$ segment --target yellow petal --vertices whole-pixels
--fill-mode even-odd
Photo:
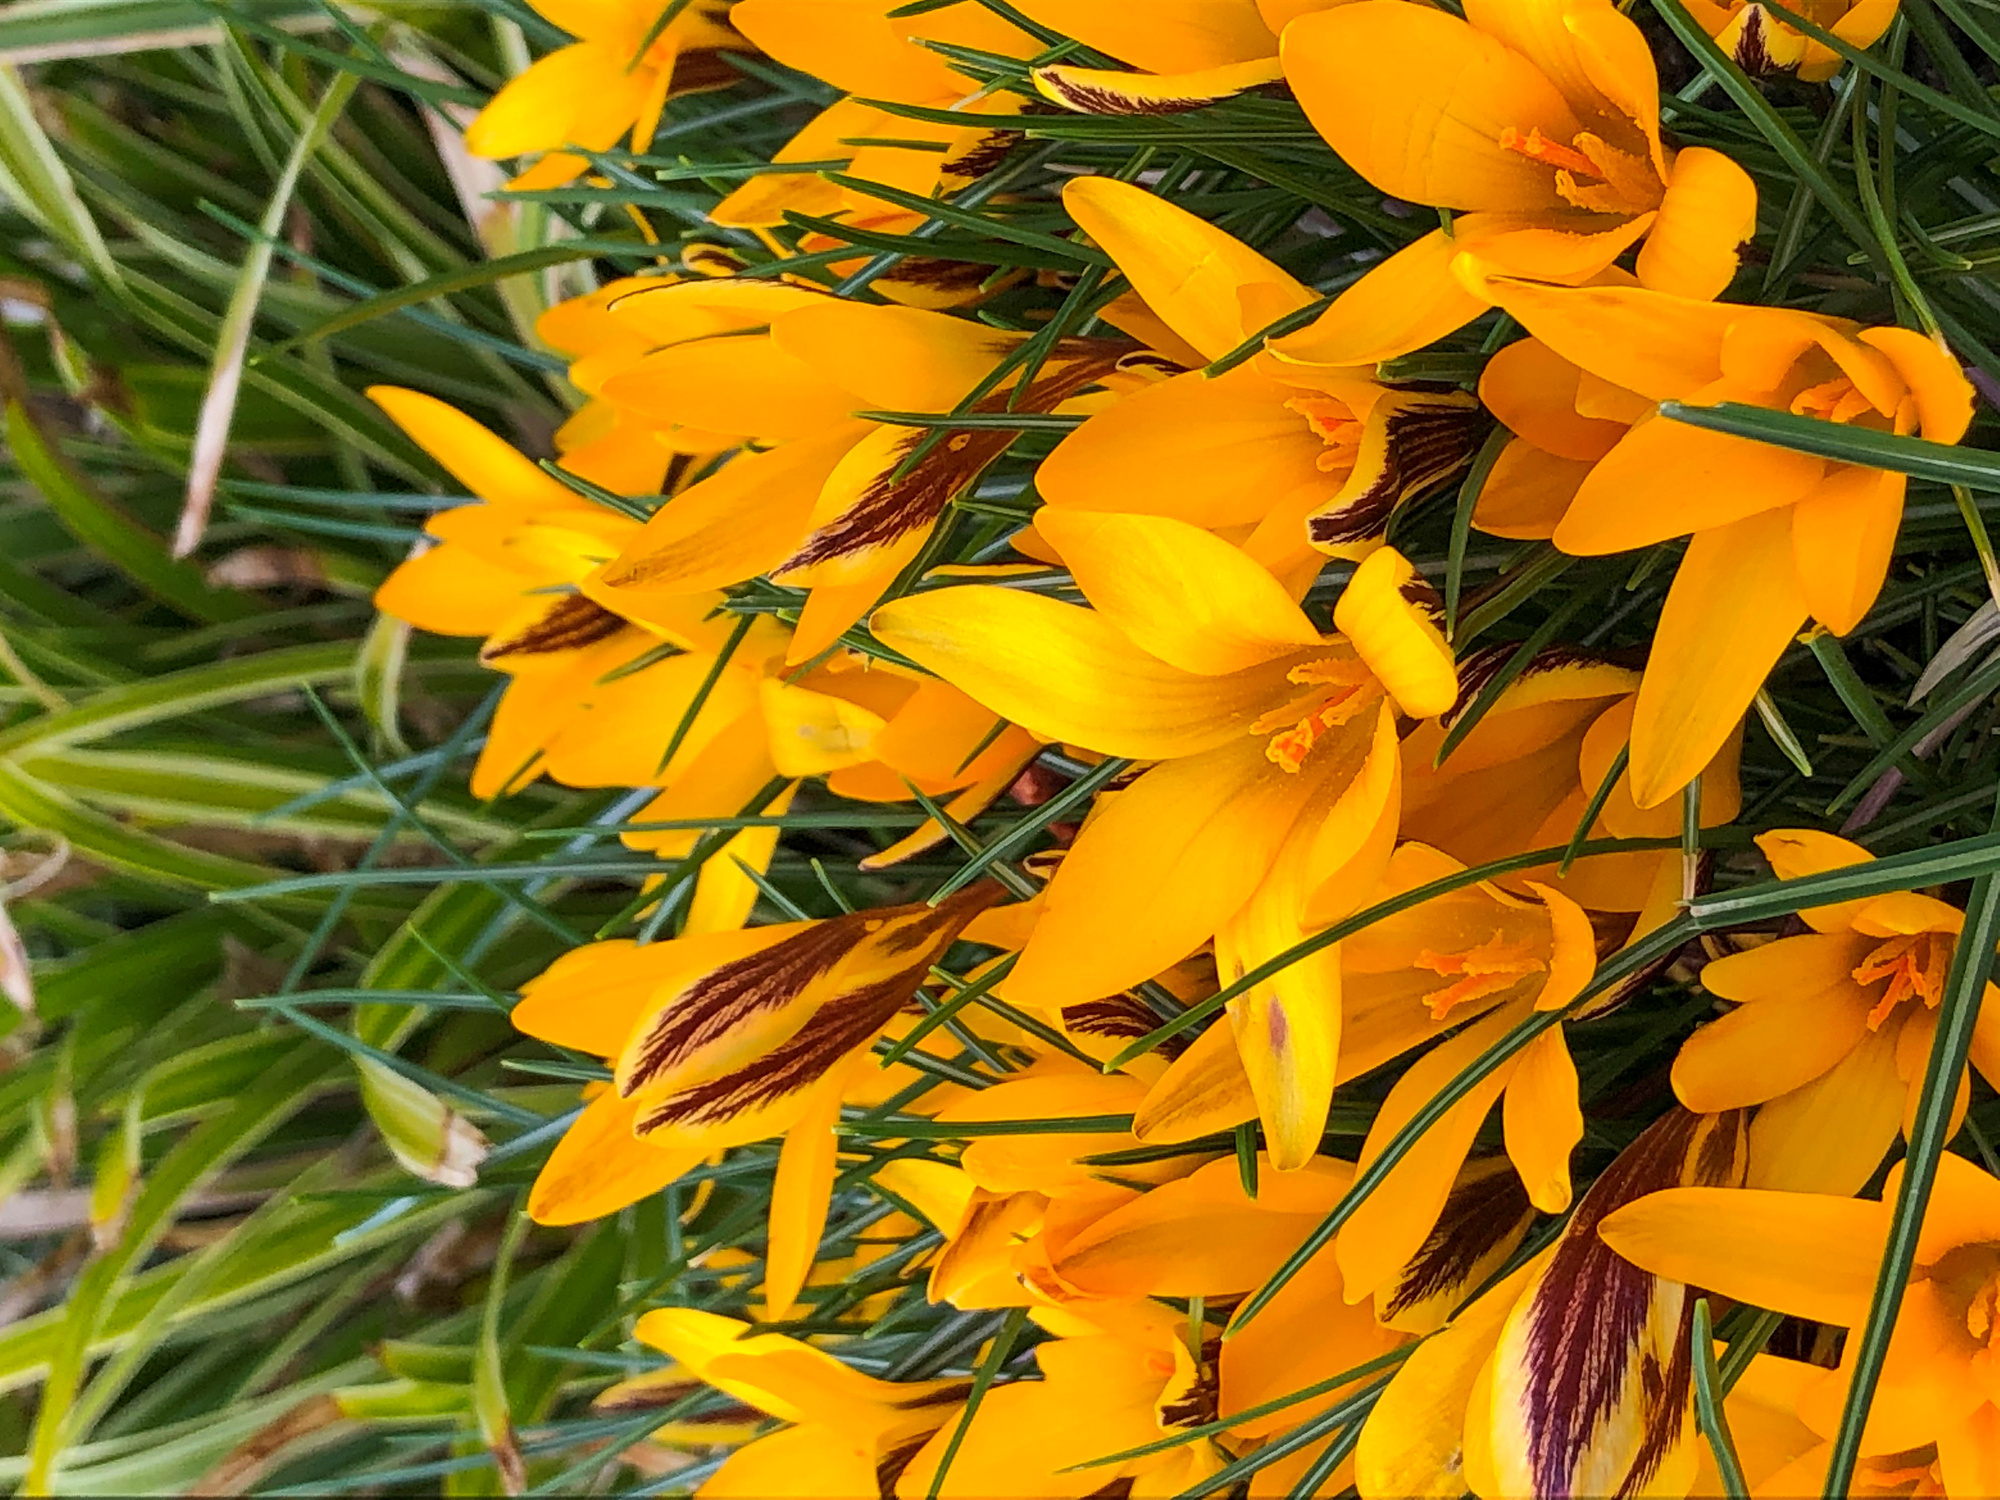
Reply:
[[[1902,515],[1907,477],[1880,470],[1841,466],[1794,508],[1792,538],[1797,574],[1813,617],[1836,634],[1845,635],[1857,626],[1878,597],[1887,574]]]
[[[1175,1144],[1234,1127],[1257,1118],[1256,1098],[1238,1052],[1233,1028],[1227,1023],[1212,1025],[1198,1035],[1151,1087],[1134,1117],[1133,1134],[1147,1143]]]
[[[1953,444],[1961,440],[1970,424],[1973,408],[1973,392],[1957,361],[1940,342],[1901,328],[1874,328],[1861,330],[1855,337],[1885,355],[1917,401],[1921,435],[1933,441]]]
[[[1387,1180],[1351,1216],[1335,1242],[1349,1298],[1357,1300],[1393,1283],[1433,1229],[1483,1120],[1511,1077],[1514,1063],[1502,1065],[1443,1114],[1392,1169]],[[1360,1157],[1364,1167],[1379,1155],[1391,1139],[1450,1081],[1522,1017],[1517,1009],[1505,1007],[1448,1038],[1409,1067],[1389,1092],[1377,1114]]]
[[[667,426],[686,426],[747,439],[776,440],[809,437],[845,423],[858,404],[852,394],[780,346],[774,338],[746,335],[698,339],[664,348],[637,361],[603,383],[604,398]]]
[[[1334,607],[1334,625],[1350,642],[1407,715],[1418,718],[1432,717],[1447,711],[1458,699],[1458,678],[1452,651],[1442,632],[1443,601],[1401,553],[1386,546],[1370,555],[1356,570]]]
[[[1399,1367],[1368,1418],[1356,1449],[1356,1483],[1366,1500],[1419,1497],[1423,1500],[1460,1500],[1470,1486],[1464,1451],[1468,1414],[1474,1383],[1519,1295],[1540,1261],[1521,1267],[1463,1311],[1447,1328],[1421,1343]]]
[[[1283,691],[1281,670],[1266,669],[1214,677],[1182,671],[1140,650],[1104,616],[1023,591],[988,586],[962,586],[907,596],[877,609],[871,627],[878,639],[966,692],[985,706],[1045,739],[1067,741],[1108,754],[1148,759],[1197,754],[1237,742]]]
[[[1558,89],[1525,57],[1453,16],[1392,0],[1360,0],[1294,21],[1281,40],[1286,76],[1312,124],[1342,158],[1378,189],[1409,201],[1457,209],[1542,209],[1560,204],[1547,168],[1499,145],[1503,130],[1539,128],[1547,138],[1569,142],[1582,128]]]
[[[832,1130],[840,1115],[842,1078],[837,1072],[818,1084],[813,1101],[786,1134],[774,1176],[769,1213],[769,1237],[765,1266],[765,1320],[774,1321],[784,1319],[793,1307],[817,1256],[828,1210],[835,1173],[838,1142]]]
[[[1577,1097],[1577,1076],[1560,1025],[1541,1035],[1525,1049],[1504,1097],[1503,1114],[1506,1148],[1534,1205],[1546,1213],[1565,1213],[1571,1200],[1570,1157],[1583,1135],[1583,1121]]]
[[[580,502],[571,490],[464,413],[422,392],[391,386],[373,386],[366,393],[417,444],[477,496],[493,503],[575,508]]]
[[[1600,1237],[1619,1255],[1655,1275],[1693,1285],[1770,1310],[1850,1327],[1860,1324],[1871,1297],[1887,1231],[1887,1210],[1883,1204],[1805,1194],[1745,1189],[1686,1187],[1660,1191],[1614,1211],[1599,1226]]]
[[[638,1106],[607,1089],[591,1102],[558,1143],[538,1175],[530,1194],[528,1213],[538,1223],[557,1226],[587,1222],[649,1197],[701,1164],[708,1152],[699,1148],[665,1148],[634,1137],[633,1126]]]
[[[1736,274],[1739,245],[1753,237],[1756,225],[1756,188],[1747,173],[1731,159],[1706,147],[1688,147],[1677,153],[1659,213],[1637,258],[1636,271],[1643,286],[1659,291],[1702,300],[1720,296]]]
[[[1275,31],[1251,0],[1155,0],[1139,9],[1122,0],[1023,0],[1018,8],[1030,19],[1130,65],[1154,73],[1183,72],[1276,56]]]
[[[1278,509],[1305,509],[1336,491],[1337,477],[1318,467],[1328,448],[1298,411],[1287,405],[1303,393],[1270,378],[1252,361],[1211,380],[1196,370],[1143,388],[1093,416],[1058,446],[1036,473],[1036,488],[1052,507],[1170,516],[1206,528],[1251,525]]]
[[[772,325],[772,342],[789,356],[853,395],[858,404],[875,409],[928,412],[951,410],[1021,338],[967,319],[916,308],[881,306],[821,299],[779,317]]]
[[[1263,744],[1246,738],[1206,754],[1165,762],[1101,805],[1061,864],[1047,894],[1047,908],[1009,982],[1008,993],[1026,1003],[1049,1009],[1112,994],[1160,973],[1207,941],[1239,910],[1261,883],[1313,789],[1308,778],[1286,773],[1266,759]]]
[[[649,1013],[661,988],[680,985],[713,967],[745,957],[782,940],[797,927],[773,926],[644,945],[618,940],[586,944],[563,955],[522,988],[522,997],[510,1016],[518,1030],[544,1041],[607,1058],[621,1053],[632,1031]]]
[[[1598,555],[1647,545],[1676,536],[1724,526],[1803,501],[1821,484],[1825,465],[1811,456],[1655,417],[1640,422],[1598,463],[1581,487],[1553,536],[1558,547],[1575,555]]]
[[[586,582],[585,591],[611,608],[643,620],[646,595],[680,595],[750,578],[771,569],[798,545],[818,495],[828,476],[866,429],[857,424],[838,431],[734,459],[718,473],[687,490],[657,512],[619,557]]]
[[[1473,527],[1485,533],[1510,539],[1547,539],[1553,535],[1592,468],[1592,463],[1554,457],[1520,439],[1508,443],[1487,475],[1474,508]]]
[[[1873,1177],[1899,1134],[1908,1090],[1896,1072],[1896,1036],[1887,1031],[1870,1032],[1826,1074],[1761,1106],[1750,1127],[1749,1187],[1847,1197],[1859,1192]]]
[[[1207,1164],[1188,1177],[1161,1185],[1095,1221],[1064,1244],[1055,1259],[1056,1270],[1069,1283],[1096,1296],[1224,1296],[1248,1293],[1267,1279],[1336,1203],[1353,1175],[1347,1164],[1322,1161],[1311,1170],[1270,1178],[1255,1200],[1244,1193],[1237,1161],[1227,1158]]]
[[[1241,294],[1245,287],[1263,288],[1276,307],[1273,317],[1311,303],[1314,295],[1278,266],[1223,231],[1142,188],[1107,177],[1074,178],[1064,189],[1064,206],[1085,232],[1111,256],[1149,306],[1211,361],[1233,350],[1261,327],[1244,323]]]
[[[1488,361],[1479,382],[1479,398],[1502,424],[1547,454],[1570,460],[1593,462],[1604,457],[1629,430],[1623,424],[1584,417],[1577,410],[1578,386],[1582,371],[1540,341],[1530,338],[1510,343]]]
[[[1565,360],[1651,401],[1687,398],[1715,382],[1721,373],[1723,337],[1745,310],[1722,304],[1700,302],[1635,287],[1606,286],[1574,287],[1543,286],[1516,279],[1495,276],[1483,284],[1486,294]]]
[[[1364,366],[1400,357],[1437,341],[1478,317],[1488,303],[1465,289],[1451,270],[1458,248],[1443,230],[1436,230],[1389,257],[1340,294],[1326,312],[1307,327],[1272,342],[1271,350],[1281,361],[1312,366]]]
[[[1322,637],[1277,581],[1235,547],[1186,522],[1156,516],[1050,509],[1038,514],[1037,527],[1061,554],[1095,610],[1146,652],[1183,671],[1215,676],[1250,668],[1297,649],[1319,645]]]
[[[1635,802],[1642,808],[1660,805],[1700,772],[1735,728],[1783,650],[1804,622],[1806,607],[1791,558],[1789,513],[1769,510],[1729,526],[1699,534],[1689,546],[1667,600],[1640,691],[1633,729],[1630,771]]]

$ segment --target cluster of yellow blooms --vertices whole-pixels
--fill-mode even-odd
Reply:
[[[719,53],[761,54],[841,93],[711,217],[846,276],[869,261],[864,233],[908,233],[1008,154],[1025,110],[1150,117],[1279,86],[1360,180],[1443,223],[1328,299],[1174,198],[1170,176],[1072,176],[1060,200],[1112,297],[1079,329],[1018,333],[973,316],[985,284],[946,259],[889,263],[855,292],[694,241],[670,264],[552,308],[538,329],[585,398],[554,440],[561,478],[430,395],[379,388],[382,408],[473,493],[380,591],[380,608],[423,629],[485,638],[482,660],[508,677],[472,782],[482,796],[531,782],[657,790],[624,839],[659,856],[673,936],[578,947],[526,987],[514,1024],[607,1066],[535,1184],[530,1213],[566,1225],[616,1212],[748,1144],[779,1140],[765,1246],[739,1273],[768,1321],[914,1243],[932,1304],[1021,1311],[1043,1341],[966,1379],[892,1383],[842,1359],[851,1339],[797,1338],[683,1306],[648,1312],[634,1333],[673,1362],[601,1398],[635,1410],[705,1384],[736,1403],[654,1434],[669,1449],[733,1448],[700,1495],[1170,1495],[1247,1477],[1250,1494],[1557,1496],[1724,1493],[1695,1419],[1693,1305],[1703,1294],[1849,1330],[1865,1317],[1889,1218],[1866,1198],[1913,1111],[1963,913],[1914,891],[1807,909],[1797,934],[1718,945],[1698,981],[1718,1003],[1671,1065],[1679,1107],[1647,1127],[1592,1121],[1616,1159],[1577,1197],[1570,1163],[1587,1130],[1565,1029],[1606,1013],[1634,986],[1600,967],[1671,920],[1693,889],[1681,833],[1735,819],[1742,722],[1781,652],[1806,627],[1852,631],[1883,588],[1903,508],[1904,477],[1675,421],[1661,403],[1732,404],[1955,444],[1971,422],[1972,389],[1939,339],[1796,309],[1722,301],[1756,221],[1752,179],[1721,151],[1663,143],[1656,64],[1639,26],[1602,0],[1024,0],[897,7],[889,0],[536,0],[576,40],[507,85],[467,135],[482,155],[532,158],[516,186],[562,184],[619,140],[644,150],[670,94],[714,84]],[[2000,1179],[1946,1157],[1862,1447],[1854,1494],[2000,1494]],[[1433,579],[1385,541],[1401,506],[1463,473],[1486,464],[1472,527],[1587,557],[1688,540],[1643,668],[1551,644],[1502,679],[1511,648],[1456,657]],[[1053,848],[947,892],[823,919],[749,925],[793,798],[922,805],[915,831],[862,861],[880,888],[1004,799],[1041,802],[1077,784]],[[1723,1404],[1752,1493],[1818,1494],[1850,1369],[1764,1351],[1742,1366]],[[982,561],[936,568],[927,544],[1024,431],[1062,434],[1032,477],[1041,506]],[[1837,55],[1750,0],[1691,9],[1738,59],[1825,79]],[[1384,372],[1497,307],[1516,330],[1468,390]],[[1779,829],[1756,841],[1781,881],[1869,859],[1832,834]],[[835,1186],[864,1179],[884,1207],[857,1260],[820,1257]],[[1800,6],[1847,44],[1879,37],[1894,4]],[[980,86],[954,57],[1031,63],[1036,94]],[[1971,1062],[2000,1084],[2000,1004],[1980,1019]],[[1044,27],[1120,67],[1050,63]],[[1351,1108],[1336,1093],[1400,1058],[1392,1083]],[[1447,1088],[1506,1039],[1526,1036],[1469,1088]],[[858,234],[778,239],[791,214]],[[1561,859],[1572,838],[1626,843]]]

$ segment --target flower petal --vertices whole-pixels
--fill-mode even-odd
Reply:
[[[1009,980],[1007,993],[1018,1002],[1047,1009],[1109,995],[1160,973],[1210,939],[1244,904],[1263,881],[1312,790],[1309,778],[1285,773],[1265,757],[1262,744],[1247,740],[1207,754],[1163,763],[1100,805],[1061,864],[1047,894],[1047,909]]]
[[[771,1192],[764,1283],[766,1321],[780,1321],[792,1310],[817,1257],[830,1203],[839,1146],[834,1131],[841,1105],[841,1075],[837,1071],[821,1081],[805,1111],[786,1133],[779,1155]]]
[[[976,584],[926,592],[893,601],[876,610],[871,628],[879,640],[958,687],[980,703],[1045,739],[1071,742],[1107,754],[1152,759],[1198,754],[1243,742],[1252,724],[1285,693],[1282,670],[1268,669],[1213,677],[1183,671],[1149,655],[1098,613],[1021,591]]]
[[[1723,294],[1737,271],[1739,245],[1753,237],[1756,226],[1756,186],[1745,171],[1730,158],[1706,147],[1687,147],[1676,155],[1660,211],[1635,262],[1640,284],[1654,290],[1705,301]]]
[[[1299,412],[1286,405],[1303,393],[1269,378],[1253,361],[1212,379],[1195,370],[1143,388],[1094,415],[1057,447],[1036,473],[1036,490],[1055,508],[1167,515],[1205,528],[1255,524],[1274,509],[1302,508],[1337,491],[1338,479],[1317,465],[1328,449]]]
[[[1793,509],[1792,539],[1797,575],[1813,617],[1837,635],[1852,632],[1873,605],[1885,581],[1903,511],[1907,477],[1876,469],[1841,465]]]
[[[1846,980],[1825,990],[1789,989],[1741,1007],[1700,1029],[1683,1044],[1671,1072],[1676,1093],[1689,1109],[1711,1112],[1762,1103],[1819,1078],[1843,1060],[1867,1033],[1868,999],[1858,986]]]
[[[1141,9],[1123,0],[1022,0],[1018,7],[1026,17],[1132,66],[1156,73],[1177,73],[1276,56],[1276,33],[1249,0],[1153,0]]]
[[[1583,1136],[1583,1121],[1577,1097],[1577,1073],[1559,1025],[1540,1036],[1525,1049],[1504,1096],[1503,1119],[1506,1148],[1534,1205],[1545,1213],[1566,1213],[1571,1200],[1570,1157]]]
[[[1482,285],[1486,295],[1564,359],[1603,379],[1653,401],[1687,398],[1719,379],[1724,335],[1745,310],[1728,305],[1694,301],[1636,287],[1614,286],[1571,287],[1545,286],[1513,278],[1492,277]]]
[[[1077,224],[1112,257],[1150,307],[1179,334],[1212,360],[1232,351],[1264,324],[1245,324],[1243,291],[1256,287],[1272,308],[1265,322],[1313,302],[1313,294],[1287,272],[1240,241],[1158,195],[1108,176],[1074,178],[1064,187],[1063,204]]]
[[[1540,451],[1560,458],[1588,462],[1603,458],[1629,430],[1622,424],[1580,416],[1576,408],[1580,369],[1538,340],[1529,337],[1507,345],[1490,359],[1480,377],[1479,398],[1500,422]]]
[[[1480,315],[1489,304],[1465,289],[1451,269],[1459,248],[1442,229],[1429,233],[1372,268],[1309,326],[1272,342],[1269,349],[1280,360],[1301,365],[1338,367],[1367,366],[1416,351],[1446,336]]]
[[[1049,508],[1037,515],[1037,528],[1058,550],[1095,610],[1146,652],[1181,670],[1214,677],[1249,668],[1322,641],[1319,633],[1276,580],[1236,548],[1187,522],[1156,516]]]
[[[530,1193],[527,1213],[538,1223],[555,1226],[577,1224],[605,1216],[656,1193],[702,1163],[709,1151],[701,1146],[664,1147],[633,1136],[638,1106],[607,1089],[593,1100],[562,1137],[537,1176]]]
[[[1598,1228],[1601,1238],[1615,1253],[1655,1275],[1694,1285],[1762,1308],[1849,1327],[1859,1326],[1867,1311],[1887,1235],[1888,1211],[1883,1203],[1757,1189],[1682,1187],[1652,1194],[1611,1213]]]
[[[1749,1187],[1844,1196],[1855,1195],[1872,1179],[1899,1134],[1908,1089],[1896,1072],[1896,1035],[1885,1031],[1868,1034],[1830,1070],[1813,1081],[1763,1104],[1751,1125]]]
[[[442,401],[418,391],[379,384],[368,389],[367,395],[418,445],[477,496],[492,503],[572,509],[579,505],[578,497],[563,484],[470,417]]]
[[[1275,54],[1266,57],[1187,72],[1161,75],[1055,65],[1036,69],[1032,78],[1039,94],[1054,103],[1083,114],[1153,116],[1191,111],[1282,79],[1282,69]]]
[[[1552,208],[1560,204],[1549,169],[1499,145],[1502,131],[1538,129],[1551,140],[1570,141],[1582,128],[1558,89],[1530,60],[1454,16],[1393,0],[1359,1],[1296,20],[1281,39],[1286,75],[1313,126],[1359,174],[1385,193],[1417,203],[1467,210]]]
[[[1690,545],[1669,593],[1642,683],[1633,727],[1630,770],[1634,800],[1641,809],[1660,804],[1698,774],[1732,733],[1787,644],[1805,621],[1806,607],[1791,557],[1789,513],[1769,510],[1732,525],[1699,534]]]
[[[1334,622],[1406,714],[1423,719],[1444,713],[1457,701],[1459,686],[1451,645],[1443,638],[1443,600],[1397,550],[1385,546],[1362,561],[1334,606]]]
[[[1623,551],[1691,533],[1704,532],[1793,505],[1815,494],[1826,466],[1810,456],[1731,435],[1693,427],[1655,416],[1637,423],[1597,465],[1583,483],[1553,537],[1561,551],[1587,556]]]

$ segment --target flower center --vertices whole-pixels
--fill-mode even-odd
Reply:
[[[1325,444],[1326,450],[1316,459],[1316,466],[1323,472],[1347,472],[1352,470],[1357,456],[1363,428],[1346,403],[1330,395],[1305,395],[1288,400],[1285,407],[1304,418],[1311,432]]]
[[[1865,986],[1887,981],[1886,987],[1868,1016],[1867,1025],[1877,1031],[1900,1003],[1913,996],[1920,997],[1928,1008],[1939,1004],[1954,945],[1948,934],[1924,933],[1892,937],[1881,943],[1852,972],[1854,981]]]
[[[1556,189],[1565,201],[1580,209],[1629,217],[1658,208],[1665,188],[1650,159],[1610,144],[1592,132],[1579,132],[1568,145],[1544,137],[1537,126],[1524,133],[1509,125],[1498,136],[1499,146],[1554,168]]]
[[[1793,397],[1789,407],[1793,413],[1837,423],[1850,423],[1862,416],[1874,414],[1875,410],[1871,402],[1848,379],[1840,377],[1809,387]]]
[[[1510,942],[1497,932],[1487,940],[1461,952],[1440,953],[1427,949],[1418,952],[1416,965],[1444,977],[1456,976],[1455,982],[1426,996],[1432,1020],[1444,1020],[1454,1007],[1506,991],[1526,977],[1546,970],[1546,964],[1535,956],[1525,939]]]
[[[1266,757],[1286,772],[1298,773],[1314,748],[1328,732],[1344,724],[1379,699],[1382,690],[1373,675],[1360,661],[1329,658],[1294,666],[1287,674],[1287,681],[1310,689],[1254,721],[1249,732],[1270,737],[1266,747]]]

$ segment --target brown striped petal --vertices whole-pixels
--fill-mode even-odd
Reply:
[[[1685,1491],[1696,1465],[1691,1388],[1691,1321],[1694,1296],[1683,1284],[1654,1277],[1618,1257],[1599,1238],[1596,1228],[1610,1212],[1647,1194],[1672,1186],[1735,1186],[1742,1182],[1746,1157],[1746,1112],[1699,1116],[1676,1108],[1626,1149],[1583,1198],[1552,1254],[1510,1313],[1492,1358],[1489,1403],[1474,1400],[1467,1424],[1482,1423],[1498,1492],[1566,1499]]]
[[[483,644],[479,659],[486,665],[504,664],[511,668],[519,659],[577,650],[609,639],[628,627],[626,619],[578,593],[548,597],[540,613],[514,628],[496,633]]]
[[[1279,82],[1284,73],[1276,56],[1183,73],[1164,75],[1060,66],[1041,67],[1033,73],[1034,84],[1043,97],[1067,109],[1084,114],[1137,116],[1173,114],[1195,110],[1248,90]]]
[[[1487,421],[1476,400],[1465,392],[1392,391],[1375,404],[1365,421],[1353,468],[1338,495],[1307,518],[1308,537],[1314,547],[1334,555],[1348,555],[1382,537],[1396,508],[1405,501],[1444,480],[1468,463],[1482,440]]]
[[[641,1133],[660,1124],[724,1118],[752,1100],[789,1092],[821,1076],[841,1056],[870,1037],[911,997],[930,965],[975,914],[999,899],[999,887],[983,882],[934,907],[919,905],[873,910],[809,924],[786,940],[701,973],[674,990],[636,1030],[617,1062],[615,1079],[621,1097],[643,1097],[656,1106],[641,1116]]]
[[[881,426],[861,439],[831,472],[815,506],[811,530],[793,552],[769,571],[773,580],[793,586],[853,585],[891,573],[911,556],[950,503],[1011,446],[1017,434],[1003,429],[970,429],[944,433],[940,441],[925,443],[932,430]],[[1130,349],[1122,344],[1077,340],[1060,347],[1037,378],[1019,392],[998,391],[973,403],[973,412],[997,415],[1010,410],[1044,414],[1111,374]]]

